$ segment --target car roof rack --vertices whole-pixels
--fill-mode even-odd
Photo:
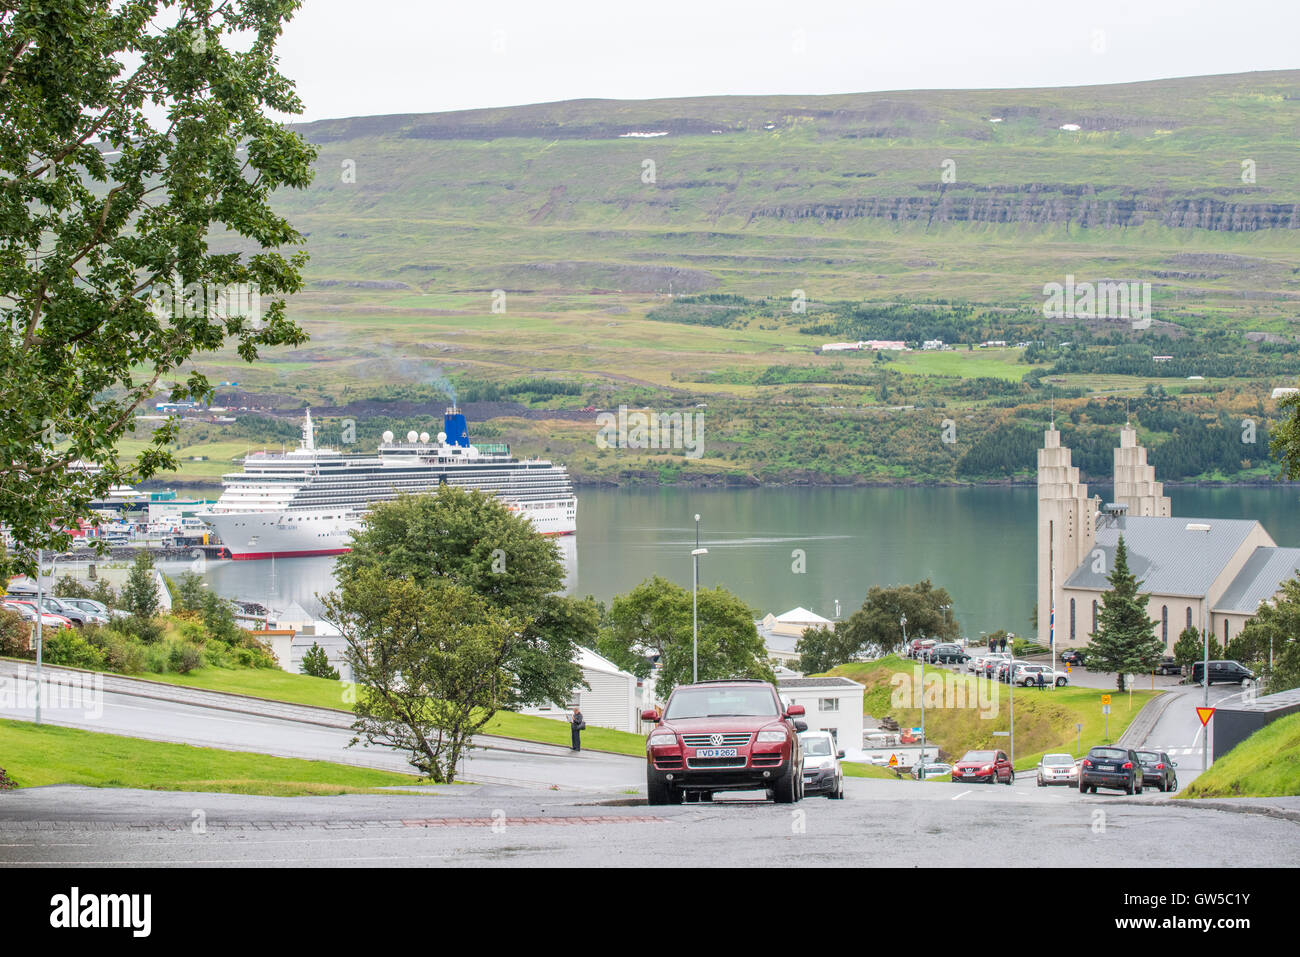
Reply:
[[[747,678],[728,678],[726,679],[710,679],[702,680],[692,683],[697,685],[708,684],[754,683],[765,684],[769,683],[763,679]]]

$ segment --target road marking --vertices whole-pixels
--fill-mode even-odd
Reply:
[[[966,794],[972,793],[972,790],[966,790],[955,796],[950,800],[956,800],[965,795]]]

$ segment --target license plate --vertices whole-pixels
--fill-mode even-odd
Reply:
[[[1115,766],[1111,765],[1101,765],[1097,765],[1097,770],[1102,771],[1110,772],[1116,770]]]
[[[737,748],[709,748],[707,749],[701,749],[697,751],[696,757],[701,758],[725,758],[737,756]]]

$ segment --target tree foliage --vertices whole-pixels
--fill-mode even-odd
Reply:
[[[159,612],[160,602],[157,588],[156,573],[152,555],[147,550],[141,549],[133,561],[127,580],[122,589],[121,598],[124,609],[130,612],[137,619],[149,619]]]
[[[1300,629],[1300,575],[1284,582],[1280,593],[1272,602],[1261,605],[1257,613],[1245,625],[1237,637],[1229,642],[1227,653],[1232,659],[1265,666],[1269,660],[1270,642],[1274,664],[1266,686],[1269,693],[1300,687]]]
[[[694,656],[694,638],[691,591],[656,575],[612,601],[597,646],[601,654],[642,679],[651,675],[655,657],[661,665],[656,681],[656,696],[664,701],[677,685],[692,683]],[[698,675],[700,680],[744,677],[775,681],[766,648],[754,623],[753,613],[738,597],[721,587],[698,589]]]
[[[1127,547],[1121,535],[1115,551],[1114,566],[1107,580],[1111,586],[1102,596],[1102,606],[1098,613],[1098,626],[1085,650],[1090,668],[1117,672],[1117,690],[1126,691],[1126,675],[1150,673],[1164,655],[1164,645],[1155,634],[1156,622],[1148,617],[1146,596],[1140,593],[1141,582],[1128,570]]]
[[[307,186],[316,150],[270,115],[302,112],[291,82],[279,73],[274,44],[301,0],[22,0],[0,6],[0,364],[0,520],[21,544],[16,565],[29,571],[31,548],[64,546],[69,527],[112,485],[137,481],[177,466],[167,446],[177,432],[173,422],[159,426],[138,458],[123,463],[115,448],[133,424],[135,409],[159,389],[170,389],[173,398],[208,398],[212,388],[189,360],[233,341],[241,358],[251,362],[263,346],[302,343],[306,335],[285,316],[283,297],[301,288],[302,237],[269,203],[275,189]],[[232,288],[258,304],[256,311],[231,308]],[[77,460],[100,466],[97,473],[68,467]]]
[[[333,680],[339,680],[340,676],[337,670],[330,663],[328,654],[314,641],[312,645],[304,654],[301,663],[300,670],[302,674]]]

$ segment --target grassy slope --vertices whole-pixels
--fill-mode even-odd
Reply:
[[[1155,692],[1135,691],[1132,696],[1113,693],[1108,736],[1101,710],[1101,689],[1065,687],[1060,689],[1017,689],[1015,693],[1016,769],[1032,769],[1044,752],[1067,752],[1077,756],[1093,746],[1114,741]],[[993,736],[992,732],[1009,730],[1009,693],[1005,685],[977,678],[986,690],[985,700],[996,701],[996,707],[986,719],[977,708],[926,707],[926,735],[948,758],[957,759],[968,750],[986,748],[1007,748],[1007,738]],[[877,661],[840,666],[830,672],[865,684],[864,712],[878,719],[889,714],[904,727],[920,726],[921,709],[892,706],[891,676],[897,673],[913,675],[914,663],[891,655]],[[1081,746],[1077,744],[1076,723],[1082,723]],[[927,674],[952,674],[941,669],[926,668]]]
[[[19,721],[0,720],[0,748],[8,775],[21,786],[30,787],[56,784],[286,796],[379,793],[373,789],[420,783],[418,777],[321,761],[310,761],[152,741]]]
[[[350,703],[346,699],[348,685],[341,682],[290,673],[275,669],[233,669],[203,668],[184,675],[150,673],[139,677],[180,685],[319,707],[350,710]],[[569,745],[570,739],[567,723],[559,720],[499,711],[486,726],[484,733],[549,744]],[[645,752],[644,735],[589,726],[583,733],[583,748],[640,756]]]
[[[1277,720],[1262,728],[1212,764],[1209,771],[1198,776],[1178,797],[1184,798],[1239,797],[1266,797],[1300,795],[1300,714],[1293,714]]]

